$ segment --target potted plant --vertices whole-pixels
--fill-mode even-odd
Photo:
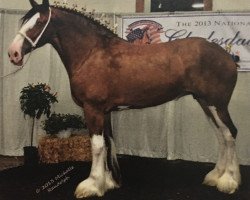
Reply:
[[[55,135],[60,138],[66,138],[70,136],[72,132],[73,132],[76,130],[87,129],[86,124],[84,120],[81,116],[74,114],[65,114],[57,113],[59,114],[54,113],[43,122],[43,127],[42,127],[46,132],[47,134],[51,135]]]
[[[40,118],[43,114],[49,117],[51,113],[50,108],[51,110],[51,105],[56,102],[58,102],[56,97],[57,93],[52,94],[50,91],[51,90],[50,86],[44,83],[39,83],[35,85],[33,84],[29,84],[21,90],[20,102],[21,108],[24,114],[24,116],[28,115],[32,120],[31,133],[31,139],[30,146],[26,147],[24,147],[24,158],[25,164],[33,164],[38,162],[38,157],[37,148],[33,146],[33,137],[35,122],[36,119],[40,119]]]

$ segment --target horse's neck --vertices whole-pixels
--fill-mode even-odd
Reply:
[[[53,39],[52,44],[57,51],[68,72],[69,76],[76,70],[80,67],[80,63],[83,63],[88,57],[92,49],[102,46],[103,38],[88,27],[83,24],[79,24],[79,21],[65,17],[65,19],[60,20],[64,20],[64,24],[57,28],[56,37]]]
[[[54,47],[57,51],[68,72],[70,73],[69,69],[72,69],[74,66],[77,67],[77,64],[85,60],[89,52],[93,49],[96,44],[96,41],[94,41],[90,38],[84,40],[80,37],[83,37],[81,36],[76,35],[74,36],[70,34],[65,33],[58,35],[58,37],[53,44]]]

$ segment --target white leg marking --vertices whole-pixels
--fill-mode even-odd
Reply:
[[[227,159],[226,156],[226,143],[223,136],[223,134],[220,129],[219,131],[216,131],[216,135],[218,140],[219,145],[219,149],[218,160],[214,169],[206,175],[206,176],[203,183],[204,184],[211,186],[217,186],[219,178],[222,176],[225,171]],[[215,118],[218,118],[217,113],[215,107],[209,107],[210,110]],[[217,119],[216,120],[217,122]]]
[[[205,176],[204,184],[206,184],[212,186],[217,186],[218,190],[222,192],[231,194],[235,192],[238,188],[241,181],[241,178],[239,169],[239,165],[237,159],[235,145],[235,140],[232,136],[229,129],[228,128],[220,119],[215,108],[213,107],[209,107],[219,127],[220,132],[218,136],[219,144],[220,145],[219,149],[220,149],[218,161],[215,167],[215,169],[208,173],[206,177]]]
[[[84,181],[79,184],[76,189],[75,194],[77,198],[82,198],[92,196],[103,196],[105,192],[105,182],[104,165],[106,154],[105,144],[103,135],[93,135],[91,139],[92,153],[92,164],[91,171],[89,177]]]
[[[88,178],[80,183],[77,187],[75,192],[75,196],[78,198],[82,198],[92,196],[103,196],[106,191],[110,189],[112,189],[118,187],[114,180],[113,180],[111,172],[108,171],[106,166],[107,162],[107,155],[104,138],[103,135],[95,135],[91,138],[92,152],[92,165],[90,174]]]
[[[230,131],[228,130],[226,130],[224,135],[225,135],[226,144],[227,150],[226,154],[227,160],[225,173],[221,176],[218,182],[217,188],[222,192],[231,194],[235,192],[238,188],[241,182],[241,178],[238,161],[237,158],[235,146],[235,140],[231,135]]]
[[[106,172],[105,177],[106,175],[106,181],[105,179],[106,183],[105,181],[106,186],[106,190],[115,189],[115,188],[119,188],[119,186],[114,180],[112,176],[112,175],[111,171],[106,171],[105,174]]]

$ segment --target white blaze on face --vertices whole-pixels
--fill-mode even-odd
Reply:
[[[25,37],[22,35],[26,35],[27,31],[31,29],[35,26],[37,20],[40,16],[40,13],[36,13],[35,15],[22,26],[19,32],[21,34],[17,34],[9,48],[8,54],[9,52],[10,61],[14,63],[14,64],[21,65],[22,63],[22,52],[21,52],[23,44]]]

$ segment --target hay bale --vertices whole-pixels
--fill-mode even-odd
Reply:
[[[55,163],[67,161],[91,161],[91,148],[90,139],[88,135],[87,134],[83,134],[81,135],[74,135],[68,138],[59,138],[51,136],[47,136],[40,139],[38,146],[38,150],[40,157],[40,161],[43,163]]]

